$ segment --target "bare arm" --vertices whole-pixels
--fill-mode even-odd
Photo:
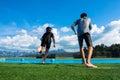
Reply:
[[[90,23],[89,27],[90,31],[92,29],[92,25]]]
[[[55,39],[54,35],[52,36],[53,42],[53,47],[55,47]]]
[[[74,28],[76,25],[74,22],[71,26],[71,28],[76,36],[76,34],[77,34]]]
[[[93,29],[92,28],[91,20],[90,18],[89,30]]]

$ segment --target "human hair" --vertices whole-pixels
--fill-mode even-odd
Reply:
[[[80,16],[82,17],[80,18],[87,17],[87,14],[86,13],[82,13]]]
[[[50,32],[52,29],[52,28],[48,26],[46,29],[46,32]]]

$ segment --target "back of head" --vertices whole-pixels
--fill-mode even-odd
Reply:
[[[51,32],[52,28],[48,26],[46,29],[46,32]]]
[[[81,18],[87,17],[87,14],[85,13],[83,13],[79,16],[81,16]]]

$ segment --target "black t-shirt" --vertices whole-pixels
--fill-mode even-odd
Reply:
[[[42,42],[51,42],[51,38],[54,38],[54,36],[52,32],[47,32],[43,34],[42,38]]]

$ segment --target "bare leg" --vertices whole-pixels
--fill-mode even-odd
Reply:
[[[41,46],[41,51],[39,52],[43,52],[44,51],[44,47]]]
[[[42,63],[44,64],[47,56],[48,54],[49,49],[46,48],[46,49],[43,59]]]
[[[86,66],[89,67],[93,68],[97,68],[98,67],[92,64],[91,63],[91,59],[93,51],[93,47],[89,46],[91,47],[88,47],[88,53],[87,62]]]
[[[39,53],[42,53],[44,51],[44,47],[42,46],[40,46],[38,50]]]
[[[92,56],[93,48],[92,47],[88,47],[88,52],[87,63],[90,64],[91,62],[90,61]]]
[[[82,46],[80,49],[80,51],[82,55],[83,64],[86,64],[86,60],[84,50]]]

